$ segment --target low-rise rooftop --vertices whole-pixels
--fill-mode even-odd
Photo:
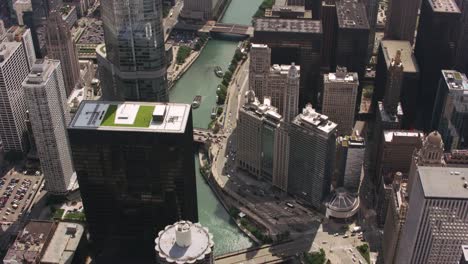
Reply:
[[[450,91],[461,91],[464,93],[468,93],[468,80],[465,74],[459,72],[454,70],[442,70],[442,74],[445,81]]]
[[[40,262],[46,263],[63,264],[71,262],[80,242],[84,232],[84,227],[80,224],[74,223],[60,222],[57,227],[53,236]]]
[[[385,130],[384,132],[384,136],[385,142],[389,143],[392,142],[397,143],[401,143],[410,141],[417,142],[421,142],[424,137],[424,133],[420,132],[413,131],[399,130]]]
[[[83,101],[77,111],[69,127],[75,129],[119,130],[147,132],[178,133],[184,133],[187,122],[191,122],[188,118],[191,110],[191,106],[187,104],[169,103],[135,102],[88,101]]]
[[[389,68],[393,58],[394,58],[398,50],[401,52],[400,58],[403,65],[403,71],[406,73],[419,73],[419,68],[416,59],[413,53],[413,49],[409,41],[391,40],[381,40],[381,46],[387,67]]]
[[[424,194],[426,198],[443,199],[459,199],[468,200],[468,168],[440,167],[430,167],[420,166],[418,169],[420,179]]]
[[[362,2],[358,2],[358,0],[342,0],[336,2],[336,8],[338,23],[339,28],[356,29],[369,29],[369,24],[367,19],[366,8]]]
[[[359,80],[358,75],[356,72],[347,72],[346,68],[337,67],[337,71],[335,73],[331,72],[327,74],[324,75],[324,82],[327,83],[350,83],[359,84]]]
[[[260,18],[255,20],[254,25],[254,31],[272,32],[295,33],[322,33],[322,26],[321,21],[317,20],[310,20],[288,19],[266,18]]]
[[[336,130],[337,124],[329,120],[328,116],[319,113],[315,111],[311,104],[307,104],[303,110],[302,113],[297,116],[293,122],[297,125],[301,126],[310,127],[317,129],[323,132],[328,134]]]

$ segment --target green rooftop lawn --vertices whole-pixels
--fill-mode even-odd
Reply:
[[[155,107],[153,106],[140,106],[136,117],[133,125],[115,124],[115,119],[117,107],[117,105],[109,105],[108,109],[101,124],[101,126],[127,127],[142,127],[147,128],[151,122],[151,121],[153,117],[152,115]]]

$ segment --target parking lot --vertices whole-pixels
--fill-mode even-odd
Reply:
[[[40,188],[43,178],[41,174],[37,175],[28,175],[15,171],[12,169],[3,176],[0,180],[0,221],[2,224],[14,222],[19,218],[28,207],[32,201],[36,193]]]

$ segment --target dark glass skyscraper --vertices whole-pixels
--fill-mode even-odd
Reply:
[[[97,263],[154,263],[146,261],[155,259],[154,252],[154,242],[157,232],[169,224],[182,219],[198,222],[195,172],[193,150],[193,132],[191,106],[183,104],[98,102],[84,101],[80,106],[68,129],[73,159],[77,174],[91,238],[99,253]]]
[[[105,47],[98,47],[98,56],[99,70],[103,91],[104,98],[114,100],[158,101],[163,102],[168,101],[164,36],[162,20],[162,0],[101,0],[101,8],[105,39]]]

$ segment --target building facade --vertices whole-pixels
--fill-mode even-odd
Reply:
[[[23,82],[23,86],[38,155],[43,173],[45,178],[45,190],[54,194],[65,194],[69,190],[76,180],[73,167],[68,137],[66,129],[70,120],[70,112],[68,108],[64,81],[60,62],[51,60],[38,60],[31,70],[31,72]]]
[[[123,100],[168,102],[164,32],[162,18],[162,4],[161,0],[132,1],[131,3],[123,0],[102,0],[101,8],[105,40],[105,47],[98,47],[97,53],[99,66],[99,75],[101,80],[104,98],[111,100]]]
[[[252,44],[251,53],[251,62],[249,70],[249,81],[250,89],[252,89],[259,98],[269,97],[271,101],[272,106],[278,108],[278,112],[283,116],[285,122],[290,122],[298,115],[299,101],[300,75],[300,67],[293,63],[290,65],[271,65],[271,50],[268,46],[261,44]]]
[[[460,247],[468,242],[468,185],[463,178],[468,176],[468,169],[464,168],[459,168],[455,171],[449,167],[419,167],[415,183],[410,192],[409,207],[407,214],[406,221],[401,233],[400,241],[396,253],[396,259],[395,263],[402,263],[417,264],[415,263],[442,264],[457,263],[460,259]]]
[[[320,209],[324,208],[322,203],[326,196],[329,194],[334,165],[336,142],[336,130],[337,124],[332,122],[325,116],[317,113],[309,103],[291,124],[289,132],[290,138],[290,142],[288,186],[288,192],[316,208]]]
[[[27,151],[27,130],[25,121],[26,117],[26,105],[22,83],[29,73],[30,70],[26,53],[21,42],[11,42],[7,40],[3,40],[0,44],[0,99],[0,139],[3,143],[5,152],[14,152],[21,153]]]
[[[417,19],[419,11],[421,4],[421,0],[392,0],[389,5],[387,15],[387,19],[385,31],[385,39],[398,40],[408,41],[412,46],[413,42],[414,44]]]
[[[420,86],[420,98],[421,120],[418,128],[422,129],[427,132],[436,128],[431,128],[431,116],[434,108],[440,74],[442,69],[451,69],[455,64],[456,49],[460,17],[460,10],[454,0],[423,0],[422,4],[417,37],[415,48],[415,55],[421,71]]]
[[[50,12],[46,25],[47,33],[47,45],[48,57],[56,60],[60,60],[63,70],[63,75],[66,91],[66,96],[68,97],[79,81],[80,72],[77,53],[75,44],[72,38],[71,32],[67,23],[62,18],[60,12],[54,10]]]
[[[351,135],[354,125],[354,123],[358,88],[359,86],[359,82],[357,73],[347,72],[346,68],[337,67],[336,73],[329,73],[324,75],[324,91],[322,109],[323,114],[329,117],[329,119],[338,125],[337,128],[338,135]]]
[[[184,18],[199,20],[217,20],[218,17],[223,10],[224,6],[225,6],[226,0],[184,0],[184,6],[181,15]]]
[[[193,152],[193,137],[192,114],[190,105],[170,103],[144,103],[97,101],[83,101],[68,128],[73,158],[84,206],[91,239],[95,244],[98,252],[97,259],[107,263],[147,263],[154,260],[154,235],[166,226],[180,219],[188,219],[197,223],[198,215],[194,159]]]
[[[452,70],[442,70],[442,76],[439,82],[432,119],[432,127],[436,128],[440,133],[445,143],[446,149],[449,151],[453,149],[464,149],[468,147],[468,144],[465,142],[468,138],[468,96],[466,93],[468,90],[468,79],[465,74]]]
[[[336,170],[336,187],[343,187],[347,190],[352,193],[358,193],[359,187],[360,187],[362,171],[364,162],[365,152],[365,143],[364,138],[357,135],[353,135],[351,136],[337,137],[337,147]]]

